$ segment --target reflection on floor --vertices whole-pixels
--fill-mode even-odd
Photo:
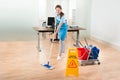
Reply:
[[[58,61],[56,60],[58,52],[59,47],[58,49],[59,44],[57,43],[58,42],[54,43],[54,46],[51,59],[51,65],[52,65],[56,68],[53,70],[48,70],[40,65],[40,63],[45,63],[47,58],[48,53],[49,55],[50,43],[49,38],[44,39],[41,39],[41,46],[42,52],[37,52],[37,51],[36,47],[37,43],[36,41],[27,42],[23,41],[9,42],[0,42],[0,80],[120,80],[120,75],[119,77],[120,71],[120,63],[119,65],[120,57],[120,51],[118,51],[115,49],[111,48],[111,47],[106,45],[92,40],[88,40],[88,42],[97,46],[101,49],[100,53],[99,58],[101,62],[101,65],[83,66],[79,66],[79,73],[80,73],[79,77],[65,77],[65,72],[66,58],[62,58],[62,60]],[[74,47],[73,44],[74,43],[70,37],[68,37],[65,42],[66,46],[66,54],[68,48]]]

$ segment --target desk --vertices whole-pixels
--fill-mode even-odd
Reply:
[[[40,33],[45,32],[54,32],[54,29],[50,28],[40,27],[33,27],[34,30],[37,31],[38,39],[38,48],[37,46],[38,51],[41,51],[40,46]],[[82,30],[87,30],[84,28],[78,27],[80,28],[68,28],[68,32],[76,32],[77,33],[76,36],[76,44],[74,45],[78,46],[79,44],[78,45],[79,35],[79,31]]]

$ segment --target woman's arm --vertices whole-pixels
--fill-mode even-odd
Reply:
[[[60,23],[57,28],[54,34],[53,35],[54,39],[56,36],[56,35],[59,31],[63,23],[64,22],[60,22]]]
[[[64,22],[65,18],[64,17],[64,15],[61,19],[59,24],[57,28],[55,33],[54,34],[54,38],[56,35],[59,31]]]
[[[57,28],[56,31],[56,35],[58,33],[63,23],[64,22],[60,22],[60,23]]]

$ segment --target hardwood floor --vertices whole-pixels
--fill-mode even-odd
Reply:
[[[80,73],[79,77],[65,77],[65,70],[66,62],[66,58],[61,59],[63,60],[57,61],[56,59],[58,51],[58,43],[54,43],[54,48],[52,53],[51,62],[50,64],[56,68],[53,70],[48,70],[39,64],[47,62],[46,61],[46,57],[49,53],[50,43],[49,38],[45,39],[45,41],[42,37],[41,42],[41,46],[42,52],[40,52],[38,53],[36,48],[37,42],[35,41],[24,41],[6,42],[0,42],[0,80],[120,80],[120,75],[119,77],[120,71],[120,63],[119,65],[120,59],[120,51],[117,50],[112,48],[112,47],[106,45],[92,40],[88,40],[88,42],[95,45],[101,49],[99,57],[101,64],[102,65],[95,65],[83,66],[79,66],[79,73]],[[67,49],[73,47],[73,43],[74,43],[70,37],[67,37],[67,40],[65,41],[66,47],[66,52],[67,54]]]

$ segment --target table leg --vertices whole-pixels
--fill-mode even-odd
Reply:
[[[38,47],[37,48],[39,52],[41,52],[40,45],[40,33],[38,31],[37,35],[38,33]]]
[[[76,47],[80,47],[79,42],[79,31],[80,30],[76,31],[76,37],[75,44],[72,44]]]
[[[76,47],[80,47],[78,42],[79,40],[79,30],[77,31],[76,42]]]

